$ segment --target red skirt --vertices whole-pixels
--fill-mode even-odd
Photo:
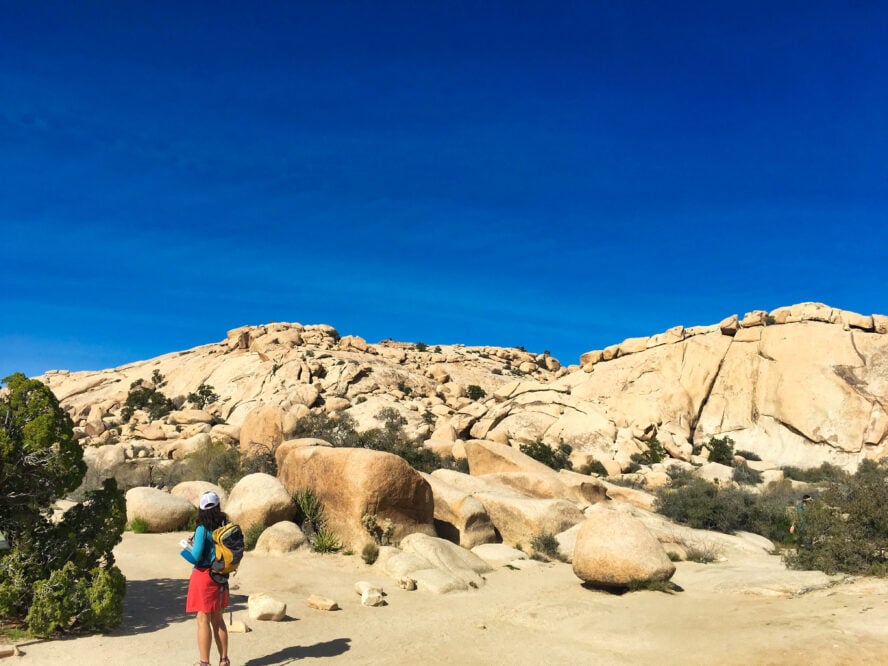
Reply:
[[[229,603],[229,591],[227,585],[220,585],[213,581],[210,576],[209,569],[194,568],[190,578],[186,601],[186,612],[203,612],[207,613],[221,610],[227,607]]]

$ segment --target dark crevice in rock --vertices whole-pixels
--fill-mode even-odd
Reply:
[[[772,415],[768,414],[769,415],[763,415],[773,420],[774,422],[788,430],[792,433],[810,443],[815,445],[824,444],[829,445],[829,442],[819,441],[813,439],[791,424],[784,421]]]
[[[734,342],[732,337],[723,355],[719,360],[716,370],[706,388],[705,393],[697,412],[689,425],[690,434],[689,439],[692,446],[696,445],[694,440],[697,425],[702,417],[702,414],[710,398],[719,376],[725,360]],[[684,355],[682,361],[682,367],[684,367]]]

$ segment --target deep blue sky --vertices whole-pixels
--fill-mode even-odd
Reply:
[[[220,340],[231,327],[279,321],[332,324],[343,334],[434,343],[520,345],[573,362],[585,351],[671,326],[714,323],[731,314],[813,300],[861,312],[888,312],[885,296],[888,283],[888,6],[880,2],[546,2],[267,2],[0,2],[0,378],[17,369],[33,375],[50,368],[99,369]]]

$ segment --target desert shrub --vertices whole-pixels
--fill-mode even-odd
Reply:
[[[719,559],[720,554],[717,548],[713,544],[705,543],[703,544],[695,544],[686,546],[686,557],[687,561],[706,564],[714,562]]]
[[[755,532],[773,540],[785,541],[789,534],[790,519],[787,509],[790,500],[785,485],[774,484],[759,495],[733,488],[721,488],[703,479],[693,478],[678,488],[672,487],[660,489],[655,500],[655,510],[677,522],[699,529],[707,529],[730,533],[740,530]]]
[[[195,480],[203,480],[218,484],[221,479],[226,478],[236,480],[242,477],[240,455],[238,449],[218,441],[210,441],[183,457],[177,465],[177,473],[180,481]]]
[[[670,479],[670,486],[672,489],[681,488],[699,477],[695,477],[692,470],[676,465],[670,465],[667,469],[667,474]]]
[[[428,347],[428,345],[422,342],[419,342],[415,343],[414,348],[416,351],[423,352],[427,351]]]
[[[583,474],[596,474],[600,476],[607,477],[608,473],[603,464],[599,460],[594,460],[577,470]]]
[[[549,559],[564,559],[559,550],[559,544],[555,536],[550,533],[542,533],[532,538],[531,542],[531,546],[533,553],[542,555]]]
[[[732,478],[736,483],[743,485],[755,485],[762,482],[762,473],[753,469],[744,461],[734,467]]]
[[[292,431],[287,434],[288,438],[297,438],[312,437],[325,440],[335,447],[358,447],[359,434],[357,430],[357,421],[350,415],[344,412],[335,418],[324,412],[316,414],[310,414],[298,419]]]
[[[432,450],[424,447],[418,439],[409,437],[404,430],[407,421],[396,409],[389,407],[380,410],[374,417],[381,422],[381,427],[361,431],[357,431],[357,422],[349,414],[342,414],[337,419],[325,414],[312,414],[298,420],[290,437],[317,437],[328,441],[335,447],[367,448],[392,453],[403,458],[418,471],[429,472],[445,467],[452,468],[452,463],[439,456]]]
[[[495,368],[491,370],[491,373],[495,375],[502,375],[502,369],[500,368]]]
[[[263,445],[254,445],[245,454],[241,453],[239,461],[239,473],[240,477],[255,473],[263,473],[273,476],[277,476],[277,465],[275,455],[275,449],[271,447]]]
[[[201,383],[195,392],[189,393],[185,399],[199,409],[203,409],[208,405],[217,401],[219,397],[215,390],[211,385],[205,383]]]
[[[375,543],[368,543],[363,547],[361,555],[362,559],[366,564],[371,565],[375,563],[379,554],[379,546]]]
[[[659,441],[656,437],[652,437],[647,443],[647,450],[640,454],[635,454],[629,458],[639,464],[649,465],[658,463],[667,457],[667,453]],[[641,456],[639,460],[633,459],[637,456]]]
[[[618,486],[636,489],[642,489],[646,488],[646,481],[643,476],[637,475],[630,469],[630,471],[620,475],[608,477],[608,482]]]
[[[733,466],[734,448],[733,450],[734,442],[730,437],[725,436],[721,438],[711,438],[707,446],[710,452],[709,461],[718,463],[729,466]]]
[[[301,525],[308,521],[315,529],[324,523],[322,506],[320,501],[311,489],[299,489],[292,495],[297,508],[297,522]]]
[[[672,594],[675,590],[674,584],[667,580],[634,580],[624,587],[627,592],[649,591],[662,592]]]
[[[337,552],[341,547],[341,543],[333,532],[326,527],[322,527],[317,530],[310,540],[312,547],[316,552],[325,553]]]
[[[378,545],[390,545],[394,531],[394,525],[391,519],[386,519],[380,524],[375,514],[366,514],[362,516],[362,525]]]
[[[830,484],[816,500],[805,505],[795,526],[796,549],[785,555],[786,563],[793,568],[806,569],[818,569],[830,574],[839,572],[869,575],[888,575],[888,513],[884,509],[888,501],[888,462],[866,460],[861,463],[856,472]]]
[[[466,390],[466,394],[469,399],[476,401],[486,397],[487,393],[483,388],[477,385],[472,384],[467,386]]]
[[[153,386],[146,386],[142,380],[136,380],[131,385],[121,413],[124,422],[129,422],[135,411],[141,409],[146,411],[150,420],[156,420],[170,413],[174,407],[173,402],[159,390],[165,383],[162,375],[156,369],[152,377]]]
[[[264,524],[260,522],[251,524],[244,532],[244,548],[246,551],[250,551],[254,550],[259,538],[266,528]]]
[[[561,469],[572,469],[572,464],[569,458],[572,448],[563,442],[555,449],[539,440],[529,444],[521,444],[519,448],[521,452],[542,463],[556,470]]]
[[[134,517],[129,526],[133,533],[140,534],[146,533],[148,529],[147,521],[139,516]]]
[[[748,461],[761,461],[761,457],[753,452],[745,450],[739,450],[735,453]]]
[[[810,468],[802,468],[794,466],[786,466],[781,468],[785,478],[810,483],[833,482],[838,482],[847,479],[848,473],[839,467],[825,462],[818,467]]]

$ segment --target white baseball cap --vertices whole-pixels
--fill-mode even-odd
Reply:
[[[201,495],[199,502],[199,508],[202,510],[209,509],[218,506],[220,502],[218,495],[212,491],[207,491]]]

